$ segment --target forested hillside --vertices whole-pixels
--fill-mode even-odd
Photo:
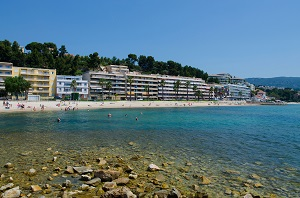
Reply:
[[[97,51],[87,56],[69,54],[65,45],[58,47],[55,43],[49,42],[42,43],[32,42],[25,46],[25,53],[23,53],[17,41],[11,42],[7,40],[0,41],[0,42],[0,62],[12,62],[14,66],[24,67],[43,68],[56,69],[58,75],[79,75],[88,70],[100,69],[100,66],[113,65],[125,65],[129,67],[130,71],[140,71],[141,73],[150,74],[150,73],[157,74],[177,75],[189,77],[195,77],[207,80],[208,74],[201,70],[191,66],[183,66],[179,63],[170,60],[166,62],[162,61],[156,61],[154,57],[150,56],[131,54],[126,58],[121,59],[116,57],[111,58],[100,56]]]
[[[257,86],[272,86],[282,88],[290,88],[298,90],[300,90],[300,77],[276,77],[272,78],[247,78],[246,81]]]

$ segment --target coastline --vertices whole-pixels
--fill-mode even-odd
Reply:
[[[60,100],[54,101],[45,101],[31,102],[19,100],[20,101],[9,101],[9,109],[3,104],[0,109],[0,113],[17,112],[28,112],[51,111],[58,111],[77,110],[81,110],[88,109],[86,110],[109,108],[154,108],[177,107],[193,107],[216,106],[233,106],[250,105],[254,104],[248,104],[244,101],[103,101],[105,102],[99,101],[58,101]],[[20,107],[23,103],[24,108]]]

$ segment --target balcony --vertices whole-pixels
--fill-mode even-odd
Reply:
[[[33,87],[51,87],[49,86],[51,85],[47,84],[34,83],[30,85]]]
[[[50,76],[50,73],[48,72],[43,72],[39,71],[38,74],[39,75],[46,76]]]
[[[0,72],[0,76],[7,77],[12,76],[12,73],[10,72]]]

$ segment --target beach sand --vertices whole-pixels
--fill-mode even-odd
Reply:
[[[212,106],[232,106],[247,105],[246,101],[103,101],[105,102],[99,101],[59,101],[61,100],[53,101],[45,101],[31,102],[19,100],[20,101],[9,101],[9,107],[8,109],[4,103],[0,109],[0,113],[7,112],[30,112],[47,111],[76,110],[88,109],[88,110],[92,109],[111,108],[152,108],[175,107],[189,107]],[[24,108],[20,107],[23,105]]]

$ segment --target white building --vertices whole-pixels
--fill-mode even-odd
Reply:
[[[88,99],[89,89],[88,85],[88,81],[82,79],[82,76],[71,76],[57,75],[56,90],[56,96],[60,98],[65,98],[66,96],[70,97],[73,92],[79,93],[79,97],[82,99]],[[72,91],[71,84],[73,80],[75,80],[77,85],[76,90],[77,91],[73,90]]]
[[[208,99],[209,89],[205,81],[199,78],[195,78],[176,76],[169,76],[157,74],[142,74],[139,72],[130,72],[127,66],[111,65],[102,68],[102,71],[89,71],[83,74],[83,79],[89,81],[90,93],[90,99],[101,99],[101,95],[105,99],[130,100],[141,100],[150,99],[154,100],[161,99],[165,100],[184,99],[195,99],[195,92],[193,88],[195,85],[197,90],[200,90],[203,96],[203,99]],[[180,81],[180,86],[178,92],[178,96],[174,89],[174,84],[176,81]],[[110,82],[112,87],[109,91],[105,84],[101,85],[101,80],[106,82]],[[165,85],[163,86],[160,85],[161,80],[165,80]],[[189,81],[190,84],[188,88],[187,88],[185,83]]]
[[[12,63],[4,62],[0,62],[0,89],[5,89],[4,80],[5,82],[6,77],[12,77],[12,69],[13,65]]]
[[[227,98],[231,99],[232,100],[246,100],[250,99],[251,95],[251,91],[249,87],[245,85],[241,84],[228,84],[224,86],[228,92]]]

